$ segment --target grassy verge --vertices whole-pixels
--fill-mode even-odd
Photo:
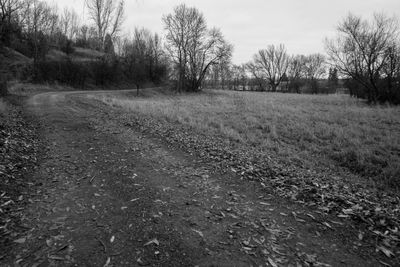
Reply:
[[[400,189],[400,108],[385,106],[371,107],[357,100],[344,95],[315,96],[309,95],[276,94],[251,93],[220,91],[209,91],[204,94],[175,96],[156,95],[152,97],[134,98],[105,95],[101,97],[102,102],[121,107],[133,112],[168,122],[186,125],[209,135],[217,135],[239,144],[244,145],[260,153],[265,153],[280,161],[306,168],[330,167],[331,168],[344,167],[368,180],[379,187]]]

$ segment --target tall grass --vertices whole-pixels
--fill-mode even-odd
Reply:
[[[132,98],[109,96],[102,96],[101,100],[113,106],[117,106],[144,116],[150,116],[172,123],[177,123],[191,126],[197,131],[205,132],[211,135],[218,135],[263,153],[268,153],[280,160],[310,168],[322,165],[333,167],[344,167],[353,172],[372,179],[380,185],[400,187],[400,108],[388,106],[371,107],[360,101],[345,95],[305,95],[220,91],[209,91],[203,94],[193,95],[171,96],[161,95],[148,98]]]

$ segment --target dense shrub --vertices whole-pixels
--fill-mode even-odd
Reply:
[[[59,82],[70,85],[75,87],[84,88],[85,83],[90,76],[90,71],[91,67],[90,64],[74,62],[70,60],[64,61],[40,61],[34,64],[34,82]]]
[[[102,87],[110,85],[114,85],[130,83],[135,85],[136,87],[140,87],[147,83],[161,84],[164,80],[166,73],[166,67],[162,65],[155,66],[150,73],[145,64],[139,69],[134,68],[132,69],[124,62],[117,58],[110,58],[104,57],[99,60],[75,61],[70,59],[62,61],[50,61],[42,60],[35,63],[33,69],[33,78],[34,82],[57,82],[69,85],[73,87],[84,88],[88,83],[91,84]]]
[[[386,78],[379,80],[378,85],[379,89],[379,93],[377,97],[377,100],[382,103],[387,102],[394,104],[400,104],[400,77],[394,80],[390,80]],[[357,81],[353,79],[346,79],[344,86],[349,89],[350,95],[356,97],[364,99],[368,99],[368,92],[367,88]]]

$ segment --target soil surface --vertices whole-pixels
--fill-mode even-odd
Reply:
[[[27,230],[16,239],[0,259],[0,266],[374,266],[385,265],[385,258],[375,251],[375,246],[359,241],[357,227],[348,222],[338,222],[337,218],[323,217],[313,210],[280,198],[274,194],[274,188],[243,179],[229,171],[222,173],[194,155],[168,143],[161,136],[153,136],[140,130],[140,125],[125,125],[118,120],[119,112],[115,112],[108,106],[87,98],[87,94],[99,94],[103,92],[59,92],[35,95],[27,101],[26,108],[42,125],[40,134],[44,148],[38,168],[30,175],[37,188],[27,205],[22,223]]]

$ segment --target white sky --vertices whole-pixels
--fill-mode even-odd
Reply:
[[[350,12],[365,17],[371,17],[374,12],[383,12],[389,15],[393,15],[400,19],[400,0],[244,0],[126,0],[124,32],[131,32],[135,26],[147,28],[154,32],[163,33],[162,16],[171,12],[173,7],[181,3],[197,7],[205,16],[209,26],[215,26],[221,29],[227,40],[234,45],[233,63],[239,64],[249,61],[254,53],[270,44],[285,44],[290,54],[306,54],[318,52],[324,53],[323,41],[325,37],[334,35],[336,24]],[[78,14],[84,14],[84,0],[49,0],[56,3],[60,8],[65,6],[74,7]]]

